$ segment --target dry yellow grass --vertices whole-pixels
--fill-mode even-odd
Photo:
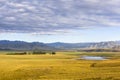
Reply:
[[[81,60],[77,60],[74,58],[78,57],[74,55],[62,54],[62,52],[61,52],[56,55],[0,55],[0,80],[120,80],[120,59],[109,60],[101,61],[95,61]],[[92,64],[95,64],[94,67],[91,67]]]

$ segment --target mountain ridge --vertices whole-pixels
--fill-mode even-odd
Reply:
[[[0,40],[0,49],[6,50],[4,49],[17,50],[33,50],[37,49],[46,50],[54,50],[55,48],[47,45],[43,43],[37,42],[32,42],[18,41],[14,41],[4,40]]]
[[[64,49],[62,50],[66,49],[64,50],[69,49],[85,49],[83,48],[92,49],[101,49],[106,48],[113,49],[113,48],[115,49],[120,48],[120,41],[112,41],[98,42],[88,42],[84,43],[86,42],[82,43],[84,42],[80,43],[68,43],[60,42],[48,43],[36,42],[32,42],[18,41],[1,40],[0,41],[0,50],[6,50],[4,49],[11,50],[33,50],[37,49],[46,50],[55,50],[59,49],[57,50]]]

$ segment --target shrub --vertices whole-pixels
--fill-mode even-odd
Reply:
[[[14,53],[9,53],[6,55],[26,55],[28,53],[26,52],[18,52]]]
[[[51,55],[55,55],[57,53],[55,52],[50,52]]]
[[[46,52],[40,51],[33,51],[32,55],[33,54],[46,54]]]

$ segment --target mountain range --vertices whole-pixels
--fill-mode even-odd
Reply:
[[[96,42],[82,43],[60,43],[62,42],[51,43],[47,44],[47,45],[58,48],[65,49],[80,49],[84,48],[91,49],[102,49],[107,48],[107,49],[111,48],[109,49],[113,48],[117,47],[116,48],[120,46],[120,41],[109,41],[107,42]]]
[[[75,50],[79,49],[77,50],[82,49],[114,49],[112,48],[116,49],[120,49],[120,41],[112,41],[100,42],[96,42],[82,43],[64,43],[60,42],[50,43],[33,42],[29,43],[31,42],[17,41],[2,40],[0,42],[0,50],[33,50],[37,49],[42,50],[66,50],[77,49]]]
[[[5,40],[1,40],[0,43],[0,50],[33,50],[37,49],[42,50],[54,50],[56,49],[43,43],[37,42],[30,42],[32,43],[21,41],[11,41]]]

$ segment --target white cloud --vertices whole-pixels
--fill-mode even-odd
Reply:
[[[69,32],[72,30],[87,28],[96,27],[109,27],[120,26],[120,4],[119,6],[120,0],[0,0],[0,31],[8,32],[8,31],[12,33],[13,32],[20,32],[33,33],[50,34],[63,33],[64,31]]]
[[[17,19],[14,17],[5,17],[5,20],[8,21],[15,21]]]

